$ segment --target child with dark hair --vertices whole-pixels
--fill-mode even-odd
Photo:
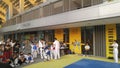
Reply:
[[[37,58],[37,47],[36,43],[33,43],[33,48],[32,46],[33,50],[33,55],[32,53],[33,57],[33,58]]]
[[[12,54],[11,48],[9,44],[7,42],[6,45],[4,47],[3,56],[4,56],[2,60],[4,60],[2,61],[6,63],[9,58],[11,58]]]
[[[0,62],[2,62],[3,54],[4,49],[4,45],[2,44],[0,44]]]
[[[13,67],[19,66],[18,65],[18,58],[17,54],[13,54],[13,55],[9,60],[9,64]]]
[[[46,60],[50,60],[50,48],[51,50],[50,46],[46,45],[44,49],[44,57]]]
[[[21,53],[18,60],[18,64],[23,65],[21,64],[25,63],[26,59],[23,53]]]
[[[28,63],[30,63],[34,62],[33,58],[31,54],[32,53],[28,53],[28,59],[27,57]]]
[[[85,56],[88,56],[89,55],[90,47],[88,43],[88,41],[85,46]]]
[[[19,41],[14,41],[13,52],[19,53],[20,44]]]
[[[113,48],[113,56],[116,64],[117,62],[118,64],[118,52],[119,54],[118,48],[119,44],[118,46],[117,40],[114,40],[112,45],[111,45]]]

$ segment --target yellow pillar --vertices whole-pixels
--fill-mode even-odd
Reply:
[[[113,57],[113,48],[109,46],[113,43],[113,40],[116,40],[116,35],[117,37],[116,32],[116,25],[114,24],[108,24],[110,25],[106,25],[106,57],[108,58],[109,57]]]
[[[81,28],[70,28],[69,33],[69,40],[70,48],[73,52],[73,47],[74,47],[72,43],[73,42],[76,40],[80,42],[81,42]],[[80,51],[78,47],[78,45],[76,48],[74,52],[76,53],[80,53],[81,55],[81,44],[80,46]]]
[[[19,0],[20,12],[20,13],[24,11],[24,0]]]
[[[63,41],[63,32],[64,34],[63,29],[56,29],[55,32],[55,38],[56,38],[58,39],[56,40]]]

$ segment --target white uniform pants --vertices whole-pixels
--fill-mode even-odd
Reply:
[[[113,51],[115,63],[118,63],[118,50],[116,49]]]
[[[60,57],[60,49],[56,49],[55,52],[55,59],[59,59]]]
[[[37,58],[37,51],[35,51],[37,50],[33,51],[33,58]]]
[[[40,50],[40,54],[42,60],[44,57],[43,49],[41,47]]]
[[[50,57],[51,59],[55,58],[55,52],[56,51],[52,50],[50,52]]]

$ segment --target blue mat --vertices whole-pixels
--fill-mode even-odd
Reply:
[[[63,68],[120,68],[120,64],[107,62],[100,61],[87,59],[84,59],[80,60],[76,62],[65,67]]]

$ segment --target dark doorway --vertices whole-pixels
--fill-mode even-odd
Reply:
[[[87,27],[82,27],[81,30],[81,42],[85,44],[87,43],[85,42],[88,42],[90,46],[90,55],[93,55],[93,31],[94,27],[89,26]],[[84,50],[84,46],[83,45],[82,50]]]
[[[45,41],[49,42],[53,42],[54,40],[54,30],[46,30],[45,33],[45,38],[44,36],[45,40]]]
[[[117,32],[116,30],[117,33],[117,39],[119,46],[120,44],[120,24],[117,24],[116,27]],[[117,52],[120,52],[120,46],[118,48],[119,51]],[[119,59],[120,57],[120,53],[119,54]]]

